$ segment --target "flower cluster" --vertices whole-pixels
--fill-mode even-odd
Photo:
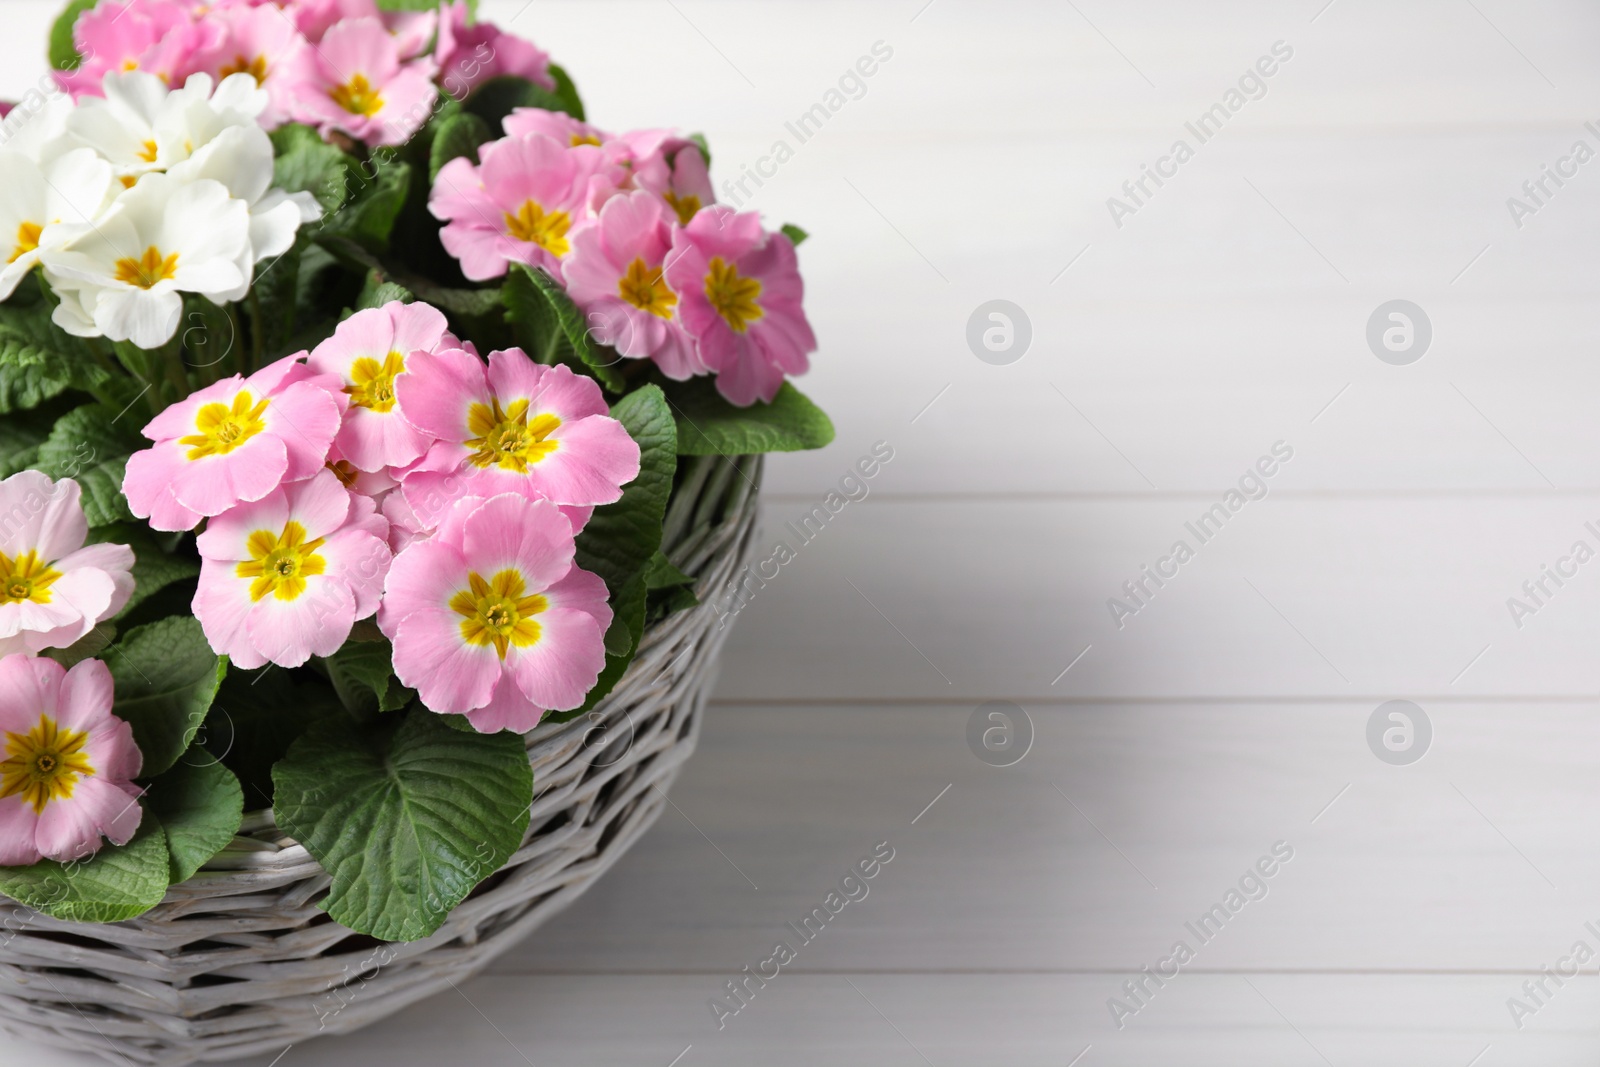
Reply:
[[[107,543],[85,544],[88,533],[79,484],[72,480],[53,481],[37,471],[22,471],[0,482],[0,715],[0,865],[30,865],[44,858],[67,862],[93,854],[103,834],[117,844],[127,843],[142,821],[131,782],[140,769],[141,756],[127,724],[111,715],[111,677],[104,663],[89,658],[68,670],[36,653],[70,646],[122,609],[133,591],[133,554],[128,546]]]
[[[600,579],[574,567],[575,537],[596,505],[614,502],[639,470],[640,448],[609,412],[597,384],[565,367],[537,365],[518,348],[491,352],[486,365],[471,346],[452,335],[438,309],[397,302],[355,313],[315,350],[285,358],[251,375],[218,381],[163,411],[143,432],[155,445],[130,457],[123,488],[133,512],[159,530],[188,530],[207,520],[196,544],[203,566],[193,608],[213,648],[244,669],[273,663],[293,668],[343,647],[357,621],[374,615],[395,644],[395,672],[435,712],[464,714],[484,730],[530,729],[546,711],[579,706],[604,664],[603,634],[612,617]]]
[[[719,392],[738,406],[773,400],[787,375],[804,374],[817,344],[803,310],[803,288],[793,242],[785,233],[764,231],[759,216],[715,204],[705,156],[696,143],[657,129],[612,135],[563,113],[530,107],[514,109],[503,121],[505,137],[481,146],[479,164],[461,156],[440,169],[430,197],[429,210],[445,224],[440,238],[468,279],[480,281],[504,276],[512,262],[542,269],[562,283],[586,317],[593,337],[628,359],[650,359],[668,377],[679,381],[714,372]]]
[[[258,120],[269,98],[249,74],[235,74],[218,82],[200,73],[172,92],[154,74],[135,72],[106,74],[100,95],[37,117],[29,137],[10,141],[0,151],[0,185],[9,191],[0,201],[0,299],[6,299],[36,265],[59,297],[53,320],[68,333],[159,348],[177,333],[185,292],[201,294],[220,304],[241,300],[250,289],[256,263],[289,250],[302,223],[318,218],[319,210],[308,194],[271,189],[273,146]]]
[[[524,842],[532,784],[523,732],[625,699],[660,620],[697,607],[711,563],[745,544],[723,525],[745,520],[751,455],[826,446],[833,425],[786,377],[804,372],[814,347],[795,250],[805,233],[715,203],[706,140],[656,128],[615,135],[588,122],[573,79],[541,49],[474,18],[469,0],[70,0],[50,37],[52,75],[13,108],[0,103],[0,473],[0,589],[0,893],[66,921],[116,921],[153,906],[244,826],[245,806],[267,807],[340,886],[319,903],[335,921],[382,939],[423,937]],[[412,794],[434,809],[422,855],[398,864],[384,830],[408,820]],[[450,866],[461,878],[423,877],[422,863]],[[58,861],[46,878],[12,868]]]
[[[442,3],[437,11],[382,11],[373,0],[106,0],[77,20],[73,38],[83,60],[76,69],[58,74],[61,85],[75,97],[100,95],[105,74],[134,70],[146,72],[175,87],[199,73],[221,80],[237,73],[249,74],[270,98],[259,118],[268,130],[288,120],[315,125],[326,135],[336,131],[371,145],[397,145],[409,139],[429,116],[440,87],[458,97],[488,78],[510,74],[553,89],[548,56],[526,41],[503,34],[489,23],[470,23],[466,0]]]

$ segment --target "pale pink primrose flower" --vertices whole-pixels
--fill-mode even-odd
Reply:
[[[411,464],[425,453],[433,439],[406,421],[396,401],[395,380],[406,372],[411,354],[456,347],[458,342],[449,332],[444,314],[428,304],[394,301],[383,307],[360,311],[340,323],[332,336],[315,347],[308,360],[308,367],[317,372],[337,376],[350,403],[336,440],[341,456],[359,471],[372,472]]]
[[[415,354],[395,388],[406,420],[436,439],[425,456],[403,477],[401,491],[423,525],[435,525],[454,501],[468,495],[487,497],[510,492],[559,504],[587,506],[614,502],[639,472],[640,450],[623,425],[609,416],[607,405],[595,380],[564,367],[536,365],[520,348],[490,353],[487,366],[462,350]]]
[[[250,74],[260,88],[268,90],[270,103],[258,118],[264,129],[274,129],[290,118],[290,96],[285,73],[292,69],[299,53],[309,46],[294,25],[274,5],[251,6],[240,4],[211,12],[206,17],[217,29],[217,33],[191,56],[185,75],[201,71],[220,80],[237,73]]]
[[[429,119],[438,91],[431,81],[434,71],[432,59],[422,58],[402,63],[398,45],[379,19],[368,17],[336,22],[314,47],[300,51],[283,74],[292,118],[319,126],[324,136],[337,129],[371,146],[403,144]]]
[[[738,214],[723,205],[702,209],[687,225],[676,230],[665,277],[679,297],[678,316],[691,335],[696,338],[703,362],[715,373],[718,391],[735,405],[747,406],[759,399],[770,403],[780,389],[786,375],[800,375],[809,368],[808,354],[816,349],[816,340],[802,308],[803,286],[792,241],[786,235],[763,233],[757,213]]]
[[[86,658],[68,670],[51,659],[13,655],[0,660],[0,866],[30,866],[46,858],[64,863],[86,859],[100,849],[102,836],[118,846],[130,842],[142,822],[141,790],[132,784],[144,765],[130,725],[112,714],[113,680],[104,662]]]
[[[338,22],[359,18],[377,18],[382,15],[374,0],[257,0],[269,4],[274,4],[283,9],[283,13],[310,42],[319,43],[327,31]]]
[[[82,13],[74,24],[73,35],[76,49],[85,59],[76,70],[55,72],[58,83],[75,98],[101,95],[103,78],[106,73],[139,70],[160,73],[146,65],[159,51],[162,63],[170,63],[178,51],[191,51],[204,42],[196,38],[196,29],[184,4],[174,0],[107,0]],[[174,41],[163,49],[162,41],[170,37]]]
[[[372,498],[380,506],[385,495],[391,490],[398,486],[399,482],[390,468],[369,472],[360,470],[343,455],[336,441],[329,449],[325,466],[336,475],[344,486],[353,493]]]
[[[392,556],[387,543],[388,525],[370,498],[349,493],[331,471],[324,470],[308,480],[283,486],[255,503],[244,504],[210,520],[196,541],[203,565],[192,607],[212,648],[241,668],[252,669],[270,662],[286,667],[302,666],[312,655],[329,656],[344,644],[355,621],[375,613]]]
[[[39,471],[24,470],[0,482],[0,608],[0,655],[68,647],[87,634],[95,625],[122,610],[135,586],[131,571],[135,556],[129,546],[103,543],[85,545],[88,532],[78,482],[68,479],[55,482]]]
[[[430,45],[434,43],[440,13],[433,11],[417,11],[396,10],[379,12],[386,29],[395,40],[397,51],[402,59],[413,59],[428,51]]]
[[[482,82],[498,76],[519,76],[553,92],[557,86],[549,71],[549,55],[528,41],[503,31],[491,23],[481,20],[470,26],[466,2],[461,0],[440,4],[438,25],[438,40],[435,51],[439,63],[441,83],[447,92],[458,97]]]
[[[705,157],[698,146],[692,142],[675,136],[657,137],[663,131],[641,131],[623,136],[633,154],[633,185],[662,197],[673,210],[680,225],[687,225],[701,209],[716,202]]]
[[[568,146],[542,134],[526,134],[489,143],[481,148],[482,166],[474,166],[466,156],[450,161],[440,170],[428,203],[433,216],[447,223],[439,235],[444,248],[459,260],[465,277],[477,282],[503,276],[512,261],[543,268],[559,280],[562,262],[571,250],[571,230],[590,216],[592,204],[602,197],[597,190],[613,190],[627,177],[625,168],[591,145]]]
[[[389,543],[393,551],[398,553],[414,542],[431,538],[435,531],[434,526],[423,523],[407,501],[403,492],[390,490],[376,495],[380,511],[389,522]],[[593,514],[594,506],[559,505],[558,509],[568,520],[574,534],[581,533]],[[403,477],[405,472],[390,472]]]
[[[501,122],[506,135],[512,137],[542,134],[570,147],[585,145],[603,148],[614,144],[618,150],[631,151],[630,146],[604,130],[564,112],[534,107],[515,107]]]
[[[506,493],[488,499],[466,498],[455,503],[432,538],[411,544],[395,558],[386,582],[378,624],[392,640],[394,669],[401,682],[416,689],[425,705],[438,713],[462,713],[482,732],[531,730],[546,711],[579,707],[605,664],[604,634],[612,619],[604,581],[574,564],[575,542],[569,524],[553,504]]]
[[[673,216],[665,201],[653,193],[640,190],[614,196],[601,210],[597,222],[580,228],[573,238],[574,248],[565,265],[568,293],[585,313],[594,340],[614,347],[624,357],[653,359],[667,377],[682,381],[707,371],[677,314],[678,298],[664,279],[665,261],[671,249]]]
[[[336,377],[315,374],[291,355],[243,379],[236,375],[201,389],[163,411],[142,430],[153,446],[129,458],[122,488],[132,511],[159,530],[190,530],[204,517],[218,515],[238,504],[262,499],[282,484],[307,479],[323,470],[328,449],[339,429],[344,397]]]

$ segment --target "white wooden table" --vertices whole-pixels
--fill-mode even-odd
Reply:
[[[880,440],[895,458],[742,612],[700,748],[661,823],[593,892],[488,974],[369,1033],[288,1049],[280,1064],[803,1065],[1561,1065],[1590,1063],[1600,1048],[1598,960],[1534,1000],[1523,989],[1584,945],[1600,951],[1600,561],[1579,567],[1517,624],[1506,603],[1581,540],[1600,549],[1599,309],[1600,161],[1588,161],[1518,224],[1506,203],[1583,141],[1600,151],[1599,9],[1571,0],[1296,0],[1292,3],[606,0],[484,0],[486,13],[537,39],[575,73],[596,121],[616,127],[674,124],[708,134],[719,177],[760,165],[772,175],[745,203],[814,234],[801,253],[822,350],[804,388],[835,415],[839,440],[825,451],[770,462],[764,544],[781,536]],[[968,749],[968,720],[989,700],[1026,708],[1035,737],[1020,763],[992,767]],[[1032,347],[1010,366],[980,362],[963,336],[975,308],[998,297],[1025,309]],[[1367,318],[1395,298],[1421,306],[1434,336],[1419,362],[1391,366],[1368,349]],[[1368,748],[1368,717],[1388,699],[1415,701],[1432,724],[1425,758],[1392,766]],[[811,944],[788,931],[881,841],[895,857]],[[1279,441],[1294,454],[1203,546],[1186,530]],[[786,129],[881,40],[893,53],[804,145]],[[1208,943],[1188,929],[1279,842],[1293,853]],[[1186,130],[1281,40],[1292,52],[1205,144]],[[707,1003],[784,939],[797,956],[720,1029]],[[1182,538],[1196,551],[1119,629],[1105,603]],[[1196,151],[1116,225],[1106,203],[1182,138]],[[7,0],[1,16],[13,47],[40,51],[52,3]],[[1182,939],[1194,958],[1140,1002],[1122,990]],[[79,1061],[10,1043],[0,1066]],[[40,62],[0,69],[0,93],[14,94],[43,68]],[[759,163],[779,137],[797,150],[780,167]]]

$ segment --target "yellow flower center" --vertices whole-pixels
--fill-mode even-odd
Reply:
[[[356,73],[347,84],[336,86],[328,92],[330,96],[341,108],[351,113],[371,117],[378,113],[384,106],[384,99],[369,82],[364,74]]]
[[[142,143],[141,150],[138,155],[141,160],[148,163],[155,163],[157,159],[159,152],[157,143],[152,140],[147,140]]]
[[[398,351],[390,351],[381,364],[376,359],[369,357],[358,358],[351,367],[351,384],[343,389],[354,405],[381,413],[390,411],[395,406],[394,379],[405,370],[404,357]]]
[[[234,399],[231,406],[220,402],[213,402],[203,405],[196,414],[195,425],[198,433],[180,438],[179,443],[190,447],[186,457],[192,461],[215,455],[223,455],[242,445],[266,427],[263,415],[270,402],[267,398],[256,403],[249,391],[241,391]]]
[[[558,257],[566,255],[570,248],[566,236],[571,224],[570,216],[564,211],[546,212],[540,204],[530,199],[521,206],[516,213],[503,213],[507,234],[518,240],[538,245]]]
[[[662,318],[670,318],[678,298],[663,281],[663,266],[647,267],[641,258],[636,257],[618,283],[619,294],[623,300],[640,309]]]
[[[538,414],[530,424],[528,418],[528,399],[519,399],[503,410],[497,398],[490,407],[477,402],[470,406],[468,416],[469,432],[475,435],[463,443],[474,451],[469,460],[480,469],[492,466],[525,474],[531,464],[535,464],[557,450],[560,442],[546,438],[562,424],[559,418],[550,414]]]
[[[304,526],[290,519],[280,535],[267,530],[255,530],[247,540],[247,550],[252,558],[236,564],[237,577],[253,579],[249,592],[253,602],[258,602],[270,594],[281,600],[292,601],[304,592],[307,586],[306,577],[324,574],[326,561],[317,551],[326,541],[322,538],[306,542]]]
[[[31,549],[13,558],[0,551],[0,604],[30,602],[44,604],[51,602],[50,586],[63,575],[38,556],[38,551]]]
[[[149,245],[140,259],[125,257],[115,262],[115,280],[148,290],[161,281],[173,279],[180,254],[176,253],[163,257],[157,245]]]
[[[596,136],[592,134],[587,135],[578,133],[572,133],[569,138],[570,146],[574,147],[582,145],[592,145],[598,147],[602,145],[601,140]]]
[[[736,333],[744,333],[750,323],[761,318],[765,313],[756,301],[763,289],[758,279],[741,277],[735,265],[726,262],[719,256],[711,259],[705,283],[706,296],[712,307]]]
[[[550,605],[546,597],[536,594],[526,597],[526,583],[518,570],[508,569],[498,572],[488,582],[475,572],[468,574],[468,588],[458,591],[449,601],[450,608],[464,618],[459,627],[464,640],[471,645],[486,646],[492,643],[501,659],[505,658],[508,647],[528,648],[539,640],[542,628],[530,617],[545,610]]]
[[[219,73],[219,80],[238,73],[249,73],[259,85],[267,79],[267,61],[265,55],[258,55],[252,58],[241,55],[236,55],[234,62],[221,66]]]
[[[19,795],[40,815],[50,801],[70,798],[78,781],[96,774],[85,751],[89,735],[85,732],[60,729],[50,716],[42,716],[38,724],[26,734],[7,732],[5,736],[5,759],[0,761],[0,799]]]
[[[664,195],[664,199],[675,211],[681,224],[686,226],[703,206],[698,196],[692,195],[686,195],[680,196],[669,190]]]
[[[38,224],[32,222],[24,221],[19,225],[16,235],[16,240],[13,253],[7,262],[12,263],[38,248],[39,240],[42,233],[42,227]]]

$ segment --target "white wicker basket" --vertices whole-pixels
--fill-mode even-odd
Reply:
[[[103,925],[61,922],[0,899],[0,1027],[22,1038],[95,1054],[122,1064],[175,1065],[277,1052],[318,1035],[347,1032],[371,1024],[473,975],[578,897],[634,843],[661,813],[667,789],[694,748],[725,629],[710,602],[738,570],[753,535],[760,461],[688,460],[668,513],[664,550],[681,569],[696,576],[701,606],[669,617],[646,631],[637,658],[613,692],[587,717],[537,728],[526,737],[537,791],[528,833],[510,863],[458,907],[440,930],[424,941],[386,945],[337,925],[316,907],[330,880],[304,848],[281,834],[269,810],[249,814],[235,842],[190,881],[172,888],[161,905],[135,920]]]

